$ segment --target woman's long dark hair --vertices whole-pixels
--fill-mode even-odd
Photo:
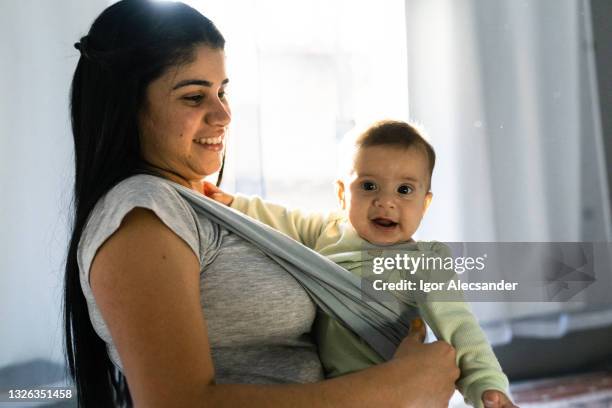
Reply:
[[[139,145],[138,114],[143,104],[147,86],[171,67],[192,60],[196,46],[205,45],[215,49],[224,49],[224,39],[213,23],[197,11],[183,3],[140,0],[123,0],[109,7],[94,21],[89,32],[75,46],[81,53],[73,78],[71,90],[71,119],[75,150],[75,170],[72,233],[68,249],[65,272],[64,313],[66,358],[71,375],[76,384],[79,407],[96,407],[131,406],[132,402],[125,378],[109,359],[104,342],[95,332],[89,318],[87,304],[80,286],[77,249],[87,219],[97,201],[119,182],[135,174],[145,172]]]

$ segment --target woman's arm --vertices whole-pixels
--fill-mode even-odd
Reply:
[[[101,247],[92,263],[90,279],[93,293],[119,353],[136,407],[198,406],[231,407],[247,405],[253,407],[293,407],[384,406],[388,407],[421,406],[445,406],[453,390],[458,371],[454,363],[454,350],[448,344],[439,342],[425,346],[410,338],[401,345],[396,358],[387,363],[353,374],[320,383],[300,385],[216,385],[205,318],[201,310],[199,284],[199,262],[190,247],[161,222],[152,211],[136,208],[125,217],[121,226]]]

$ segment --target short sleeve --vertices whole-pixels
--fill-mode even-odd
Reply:
[[[189,245],[197,257],[200,265],[202,265],[197,219],[185,201],[168,183],[157,177],[146,175],[138,175],[125,180],[109,191],[97,204],[90,216],[81,238],[78,249],[79,270],[87,282],[89,282],[89,270],[94,257],[100,247],[119,227],[124,217],[134,208],[144,208],[153,211],[162,222]]]
[[[200,241],[202,237],[206,238],[207,234],[201,234],[197,216],[169,182],[157,177],[148,175],[137,175],[124,180],[111,189],[107,194],[100,199],[90,214],[78,245],[77,254],[81,287],[87,303],[91,321],[95,331],[107,344],[107,350],[114,363],[122,370],[122,365],[107,327],[95,302],[89,281],[91,264],[98,250],[104,243],[120,226],[124,217],[134,208],[144,208],[153,211],[160,220],[177,235],[184,240],[197,256],[201,272],[204,256],[201,251]]]

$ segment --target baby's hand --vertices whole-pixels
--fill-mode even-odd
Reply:
[[[234,199],[233,195],[226,193],[215,185],[209,182],[204,181],[203,190],[204,195],[214,200],[227,206],[230,206]]]
[[[485,408],[518,408],[504,393],[496,390],[486,390],[482,395],[482,399]]]

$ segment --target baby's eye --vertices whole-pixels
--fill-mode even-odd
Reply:
[[[411,193],[415,190],[409,185],[402,185],[398,187],[397,191],[399,194],[406,195]]]
[[[366,181],[361,183],[361,188],[366,191],[374,191],[377,189],[377,185],[373,182],[369,181]]]

